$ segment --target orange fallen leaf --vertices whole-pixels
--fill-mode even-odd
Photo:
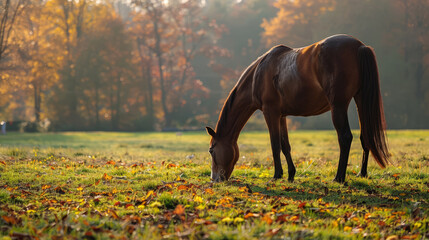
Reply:
[[[119,217],[115,211],[114,210],[110,210],[108,211],[114,219],[119,219]]]
[[[7,166],[6,162],[4,161],[0,161],[0,164],[2,164],[6,166]]]
[[[291,222],[297,222],[299,220],[299,216],[295,216],[297,215],[293,216],[289,219]]]
[[[171,163],[167,165],[167,169],[168,168],[176,167],[176,165],[172,163]]]
[[[185,213],[185,209],[180,203],[179,206],[178,204],[173,212],[173,214],[179,215],[183,215]]]
[[[95,184],[96,185],[98,185],[101,181],[101,179],[100,179],[96,181]]]
[[[415,235],[406,235],[401,237],[401,239],[418,239],[419,235],[417,234],[413,234]]]
[[[188,186],[184,185],[179,185],[177,188],[177,190],[180,190],[178,191],[183,190],[187,190],[190,188]]]
[[[253,217],[259,217],[259,214],[257,214],[249,212],[250,213],[247,213],[244,217],[244,219],[247,219]]]
[[[270,214],[265,214],[262,218],[261,220],[266,222],[267,224],[271,225],[273,221],[271,218]]]
[[[210,188],[208,188],[204,190],[205,192],[211,195],[215,194],[214,193],[214,191]]]
[[[108,165],[110,164],[111,165],[115,165],[116,163],[116,162],[112,160],[105,163]]]
[[[110,176],[106,173],[105,172],[102,178],[103,180],[108,181],[112,179],[112,176]]]
[[[276,222],[278,222],[282,223],[287,222],[287,217],[291,215],[288,214],[285,214],[278,216],[276,220]]]
[[[344,229],[345,232],[351,231],[352,229],[353,228],[349,226],[345,226]]]
[[[3,215],[2,217],[5,222],[11,225],[16,225],[18,223],[18,219],[14,216],[9,216]]]
[[[306,202],[303,202],[299,204],[298,207],[299,208],[304,208],[306,206]]]

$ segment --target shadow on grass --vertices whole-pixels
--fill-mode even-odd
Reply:
[[[306,181],[293,184],[285,183],[281,181],[276,181],[270,182],[264,185],[253,185],[245,182],[232,182],[231,185],[242,187],[246,186],[251,189],[251,192],[257,192],[272,197],[283,197],[301,201],[312,201],[321,199],[325,202],[337,204],[347,204],[360,206],[381,207],[389,207],[398,208],[403,207],[406,200],[412,197],[414,201],[419,201],[422,207],[429,207],[429,203],[423,199],[429,199],[429,193],[422,190],[414,189],[405,190],[395,189],[388,186],[379,186],[375,187],[359,181],[351,181],[346,185],[340,185],[336,183],[328,184],[323,184],[318,182]],[[274,188],[269,187],[275,185]],[[279,185],[282,189],[278,189]]]

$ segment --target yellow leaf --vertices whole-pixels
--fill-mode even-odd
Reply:
[[[205,206],[204,205],[200,205],[198,206],[194,209],[201,210],[205,209]]]
[[[222,219],[221,222],[228,223],[230,223],[234,221],[235,220],[229,217],[226,217]]]
[[[234,222],[235,224],[240,223],[244,221],[244,219],[239,217],[236,217],[234,220]]]
[[[344,228],[345,233],[346,232],[353,230],[352,229],[352,227],[346,226]]]
[[[400,238],[396,235],[392,235],[390,236],[389,236],[385,239],[388,240],[397,240]]]
[[[199,196],[195,196],[194,198],[194,202],[201,203],[203,202],[203,199]]]
[[[148,206],[151,207],[161,207],[162,205],[160,202],[156,201],[152,203]]]
[[[152,195],[154,194],[154,190],[153,192],[152,190],[148,192],[145,198],[146,199],[147,199]]]
[[[138,206],[138,209],[144,209],[146,207],[142,204]]]

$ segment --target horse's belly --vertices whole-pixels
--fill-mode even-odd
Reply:
[[[303,88],[299,90],[291,91],[285,91],[283,94],[282,115],[304,116],[309,116],[318,115],[330,110],[330,106],[325,94],[321,88],[319,90],[317,87],[311,86],[313,87]]]

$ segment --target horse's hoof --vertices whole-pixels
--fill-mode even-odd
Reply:
[[[293,177],[292,179],[288,178],[288,182],[291,183],[295,182],[294,181]]]
[[[278,174],[274,174],[274,177],[272,178],[277,179],[281,179],[283,175],[284,174],[280,173]]]
[[[345,183],[345,179],[340,178],[336,177],[333,181],[340,183]]]
[[[367,178],[368,177],[367,173],[365,173],[359,172],[357,175],[357,177]]]

